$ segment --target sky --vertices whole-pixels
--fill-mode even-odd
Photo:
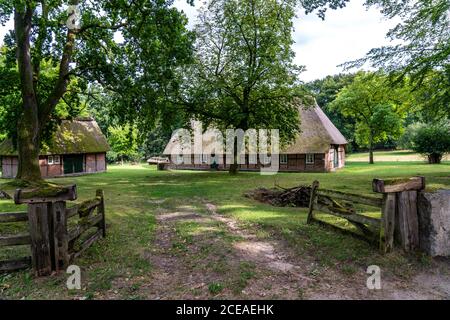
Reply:
[[[324,21],[314,14],[307,15],[300,9],[294,22],[295,31],[294,36],[295,44],[293,48],[296,54],[294,62],[298,65],[306,66],[307,71],[301,74],[300,78],[304,81],[311,81],[342,72],[338,65],[348,61],[363,57],[370,49],[389,44],[385,36],[389,30],[395,26],[396,22],[384,19],[381,13],[375,8],[366,9],[363,5],[364,0],[351,0],[345,9],[333,10],[328,10]],[[196,1],[196,8],[189,6],[185,0],[175,0],[175,6],[185,12],[189,19],[189,27],[194,25],[198,9],[204,1]]]
[[[385,36],[389,29],[395,26],[396,22],[384,19],[376,8],[366,9],[363,5],[364,0],[351,0],[345,9],[329,10],[324,21],[319,18],[314,14],[305,15],[300,9],[294,22],[295,31],[294,36],[295,44],[293,48],[296,54],[294,62],[298,65],[306,66],[306,71],[301,74],[300,78],[304,81],[311,81],[342,72],[339,64],[362,57],[372,48],[390,44]],[[195,23],[198,8],[203,4],[204,0],[195,1],[197,7],[192,7],[184,0],[175,0],[175,5],[178,9],[183,10],[189,19],[189,27],[192,28]],[[14,26],[11,20],[5,27],[0,26],[0,42],[2,42],[5,33]]]

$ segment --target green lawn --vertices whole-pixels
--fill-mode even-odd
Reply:
[[[419,175],[427,177],[427,184],[430,189],[450,188],[450,163],[432,166],[419,162],[386,162],[373,165],[350,161],[344,170],[334,173],[313,174],[299,173],[285,173],[274,176],[262,176],[257,173],[241,173],[236,176],[230,176],[225,172],[195,172],[191,171],[159,172],[147,166],[110,166],[107,173],[74,178],[54,179],[58,184],[78,184],[79,201],[94,197],[96,189],[104,189],[106,197],[108,236],[93,246],[77,262],[84,270],[84,287],[81,295],[87,298],[101,297],[110,290],[116,290],[122,299],[139,299],[128,289],[115,289],[113,284],[118,277],[125,277],[141,279],[134,284],[138,287],[151,280],[148,276],[153,266],[142,256],[143,252],[152,248],[156,227],[155,212],[159,206],[172,211],[188,207],[203,212],[205,202],[214,203],[218,208],[219,213],[236,218],[246,227],[257,231],[261,237],[279,236],[287,240],[297,253],[312,255],[321,266],[338,268],[345,274],[372,264],[384,265],[392,274],[413,272],[430,261],[397,253],[381,256],[376,249],[365,242],[317,225],[306,225],[306,210],[295,208],[276,208],[242,197],[246,191],[260,187],[271,187],[276,184],[287,187],[303,184],[308,184],[317,179],[324,188],[371,195],[371,182],[373,178],[393,178]],[[33,279],[27,271],[0,276],[0,297],[36,299],[45,298],[69,298],[80,293],[69,293],[65,287],[66,275],[53,276],[46,279]],[[9,201],[0,201],[0,212],[19,209]],[[1,234],[17,232],[19,228],[15,225],[4,225],[0,230]],[[11,252],[0,251],[0,257],[11,256]],[[160,200],[166,200],[162,205]]]
[[[397,150],[395,151],[374,151],[374,158],[375,162],[412,162],[410,161],[419,162],[425,162],[427,158],[413,151],[405,150]],[[369,158],[369,152],[363,152],[361,153],[355,153],[348,155],[348,161],[355,162],[368,162]],[[444,161],[450,161],[450,154],[444,157]]]

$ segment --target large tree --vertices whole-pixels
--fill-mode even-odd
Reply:
[[[331,107],[341,112],[344,116],[352,118],[356,123],[356,140],[360,146],[368,146],[369,152],[369,163],[373,165],[374,161],[373,151],[375,143],[386,141],[389,137],[394,138],[399,137],[402,132],[402,124],[404,115],[408,105],[409,98],[404,88],[392,88],[388,85],[386,76],[375,73],[368,73],[360,72],[351,84],[342,89],[335,100],[331,103]]]
[[[74,79],[85,79],[87,84],[97,83],[117,95],[116,104],[156,117],[162,96],[168,92],[165,88],[174,80],[173,68],[189,60],[193,37],[185,28],[187,21],[186,17],[171,6],[172,1],[152,0],[137,0],[130,2],[118,0],[86,1],[40,0],[0,0],[0,23],[14,19],[14,29],[5,40],[9,47],[15,49],[15,61],[20,87],[20,100],[15,111],[17,123],[17,146],[19,157],[19,165],[17,178],[29,181],[39,181],[41,177],[38,160],[40,147],[47,125],[51,120],[55,109],[68,92],[68,85]],[[50,80],[43,76],[42,67],[45,62],[50,62],[57,71],[56,76]]]
[[[280,129],[281,140],[287,142],[294,138],[299,128],[298,108],[294,100],[303,96],[296,76],[303,69],[293,64],[292,35],[296,1],[262,0],[212,0],[199,13],[199,22],[195,28],[197,37],[195,64],[185,71],[186,80],[183,85],[183,95],[178,103],[189,117],[194,117],[207,125],[211,124],[220,129],[227,129],[231,128],[244,130],[264,128],[269,129]],[[235,173],[238,167],[236,163],[230,167],[230,173]]]
[[[422,106],[424,110],[432,110],[428,115],[433,114],[450,116],[450,13],[450,1],[446,0],[366,0],[366,5],[380,8],[382,13],[389,19],[400,19],[399,23],[387,33],[387,37],[395,44],[372,49],[365,57],[345,64],[348,68],[359,67],[368,62],[374,67],[382,69],[389,72],[392,84],[397,84],[407,79],[412,84],[411,91],[420,91],[418,99],[423,101]]]
[[[318,79],[305,84],[305,88],[313,94],[317,102],[333,123],[351,144],[351,148],[356,147],[355,134],[355,123],[354,119],[345,116],[338,110],[331,107],[331,103],[335,100],[338,94],[343,88],[352,83],[352,82],[356,74],[337,74],[339,75],[328,76],[322,79]]]

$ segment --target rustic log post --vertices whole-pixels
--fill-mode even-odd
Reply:
[[[402,246],[405,251],[413,251],[419,248],[420,245],[419,240],[419,228],[417,203],[418,199],[418,191],[405,191],[397,194],[397,209],[398,213],[396,221],[396,233],[400,240]]]
[[[59,201],[51,204],[51,212],[53,216],[54,234],[54,245],[55,267],[55,271],[64,270],[69,265],[68,244],[67,222],[66,209],[66,202],[62,201]]]
[[[418,191],[425,189],[425,177],[414,177],[407,179],[399,179],[385,180],[375,179],[373,182],[373,192],[384,193],[383,210],[383,225],[385,238],[383,251],[388,252],[393,249],[393,244],[394,240],[400,244],[405,251],[411,251],[419,248],[419,229],[417,204],[418,198]]]
[[[32,267],[36,276],[46,276],[52,274],[52,251],[50,238],[51,228],[51,216],[49,212],[47,203],[36,203],[34,204],[29,204],[28,206],[29,228],[31,240]]]
[[[102,217],[102,219],[100,225],[100,226],[102,230],[102,235],[105,239],[106,235],[106,223],[105,210],[104,191],[102,190],[97,190],[96,192],[96,196],[101,198],[100,204],[98,206],[98,215],[99,213]]]
[[[77,200],[76,186],[67,187],[46,187],[41,189],[17,190],[15,194],[15,204],[28,204],[28,219],[31,243],[32,263],[33,270],[36,276],[49,276],[52,272],[60,270],[61,260],[64,266],[67,262],[67,223],[65,215],[65,200]]]
[[[318,189],[320,185],[319,181],[314,181],[311,188],[311,194],[310,199],[309,210],[307,220],[307,224],[313,223],[312,222],[314,218],[313,216],[314,206],[316,199],[316,194]]]
[[[383,232],[379,234],[384,238],[380,239],[380,244],[382,252],[387,253],[393,250],[394,242],[395,217],[396,205],[396,198],[395,194],[385,194],[383,198],[382,215],[382,226]]]

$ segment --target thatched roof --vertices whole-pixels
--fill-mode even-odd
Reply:
[[[308,108],[300,106],[299,109],[301,124],[300,128],[301,132],[294,143],[280,152],[286,154],[327,153],[332,145],[345,145],[349,143],[317,104],[316,105]],[[172,137],[164,152],[165,156],[171,154],[173,150],[178,150],[177,145],[180,145],[177,138]],[[208,148],[213,144],[214,136],[210,135],[203,136],[203,148]],[[193,121],[193,129],[198,130],[199,123]],[[181,149],[189,148],[188,144],[181,144]],[[216,152],[216,154],[220,154],[220,152]]]
[[[96,121],[90,118],[81,118],[74,120],[63,120],[57,131],[55,133],[53,138],[41,151],[41,155],[48,155],[98,153],[110,151],[110,148],[105,136],[103,134]],[[17,150],[13,146],[13,142],[9,139],[0,143],[0,156],[17,156]]]
[[[299,107],[301,122],[301,127],[300,125],[301,132],[295,142],[285,149],[282,153],[293,154],[316,153],[324,153],[329,151],[331,145],[344,145],[348,144],[347,140],[335,126],[318,105],[316,104],[315,106],[307,108],[303,107]]]

